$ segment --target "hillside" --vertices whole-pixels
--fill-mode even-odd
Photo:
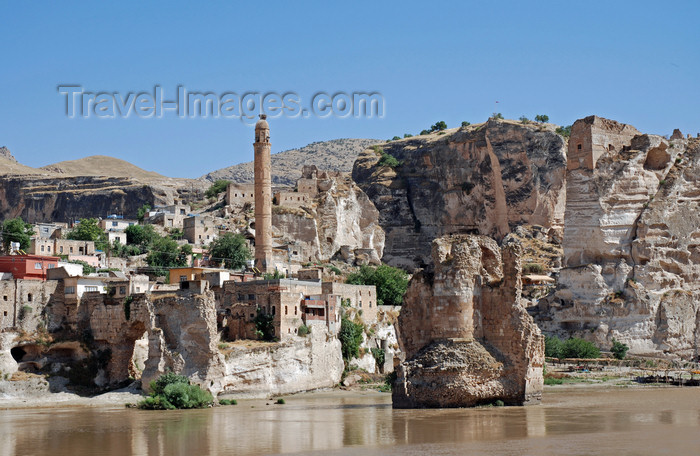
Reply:
[[[383,141],[370,139],[338,139],[334,140],[313,143],[298,149],[291,149],[272,155],[272,183],[279,185],[294,185],[296,181],[301,175],[301,169],[304,164],[315,165],[321,169],[325,169],[351,172],[353,164],[360,152],[371,145]],[[248,162],[210,172],[199,179],[213,181],[224,179],[242,183],[253,183],[253,162]]]
[[[0,147],[0,175],[16,175],[39,174],[47,174],[46,171],[37,169],[18,163],[7,147]]]
[[[147,171],[128,162],[117,158],[99,155],[95,155],[75,160],[64,161],[42,167],[41,170],[52,172],[65,175],[78,176],[97,176],[120,177],[129,177],[146,180],[155,179],[166,179],[166,177],[155,172]]]

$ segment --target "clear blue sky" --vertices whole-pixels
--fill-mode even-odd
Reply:
[[[91,91],[125,92],[150,90],[157,83],[170,95],[180,83],[189,90],[218,91],[294,91],[305,97],[318,91],[379,91],[387,101],[384,119],[276,119],[271,121],[273,152],[340,137],[388,138],[418,131],[441,119],[454,128],[463,120],[480,123],[494,111],[494,101],[507,119],[546,113],[552,122],[565,125],[592,113],[629,123],[646,132],[670,135],[674,127],[693,135],[700,131],[700,7],[696,1],[575,2],[551,1],[405,2],[386,3],[375,0],[370,2],[159,2],[3,2],[0,8],[2,70],[0,74],[0,139],[24,165],[37,166],[96,154],[111,155],[169,176],[196,177],[209,171],[252,159],[252,128],[236,119],[181,119],[174,115],[159,119],[129,119],[66,118],[64,97],[56,91],[59,84],[78,84]]]

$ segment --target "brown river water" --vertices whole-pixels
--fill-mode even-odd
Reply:
[[[287,454],[352,455],[700,455],[700,388],[640,388],[596,389],[556,387],[547,389],[542,405],[527,407],[490,407],[471,409],[413,410],[392,410],[389,394],[329,392],[287,397],[285,405],[274,405],[269,401],[240,401],[238,405],[203,410],[158,412],[119,408],[86,407],[0,410],[0,456],[19,455],[79,456],[84,455],[148,455],[171,456]]]

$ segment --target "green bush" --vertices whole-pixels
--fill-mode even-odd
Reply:
[[[462,121],[461,124],[462,127],[466,127],[470,125],[471,125],[471,123],[467,121]]]
[[[265,313],[261,308],[257,308],[257,314],[254,320],[255,325],[256,329],[256,334],[259,339],[263,340],[270,341],[274,340],[274,330],[273,315]]]
[[[519,119],[522,124],[529,124],[530,122],[530,120],[525,116],[521,116]]]
[[[359,271],[348,275],[345,283],[360,285],[375,285],[377,296],[376,305],[391,305],[395,306],[403,304],[403,296],[408,286],[408,274],[400,268],[396,268],[386,265],[382,265],[375,267],[365,265],[361,267]]]
[[[378,366],[383,366],[385,362],[385,352],[383,349],[379,348],[373,348],[372,347],[371,352]]]
[[[535,118],[536,121],[540,123],[545,123],[549,121],[549,119],[548,115],[536,115]]]
[[[146,214],[151,211],[151,206],[147,204],[143,204],[137,211],[137,218],[139,221],[143,221],[145,217]]]
[[[553,378],[549,377],[545,377],[547,378],[544,378],[544,385],[560,385],[564,383],[563,379]]]
[[[168,372],[150,383],[152,391],[150,396],[137,404],[138,408],[154,410],[189,409],[198,408],[203,408],[213,404],[213,396],[207,391],[203,390],[197,385],[190,384],[189,380],[183,376]]]
[[[544,267],[541,265],[537,263],[528,263],[523,266],[522,271],[525,274],[540,274],[544,272]]]
[[[545,357],[560,358],[562,357],[562,351],[564,343],[557,337],[555,336],[550,337],[545,335]]]
[[[245,266],[247,261],[253,257],[247,245],[245,237],[240,234],[226,233],[211,242],[209,249],[210,256],[215,262],[219,262],[223,261],[226,268],[237,269]]]
[[[386,166],[392,168],[392,169],[398,167],[400,164],[399,160],[398,160],[394,157],[386,152],[382,151],[380,160],[378,162],[378,166]]]
[[[576,338],[571,338],[563,343],[562,352],[562,358],[600,358],[600,350],[592,343],[582,339]]]
[[[572,126],[570,124],[569,126],[561,127],[557,127],[555,131],[556,131],[556,133],[566,138],[569,138],[571,134],[571,130]]]
[[[276,402],[276,404],[283,405],[286,403],[284,399],[282,398],[278,398]]]
[[[298,329],[297,334],[302,337],[304,337],[310,333],[311,331],[310,327],[304,324],[302,324]]]
[[[503,115],[499,112],[496,112],[492,113],[491,119],[498,120],[502,120],[504,119]]]
[[[341,321],[341,327],[337,337],[341,343],[341,349],[343,358],[348,362],[353,358],[357,358],[359,355],[359,348],[363,339],[364,325],[355,323],[344,317]]]
[[[204,195],[208,198],[212,198],[216,197],[221,193],[225,191],[230,181],[226,180],[217,180],[208,188]]]
[[[222,399],[218,401],[220,405],[237,405],[237,400],[233,399]]]
[[[431,132],[436,131],[442,131],[448,128],[446,122],[442,121],[439,121],[430,127],[430,130]]]
[[[625,344],[620,342],[613,338],[612,341],[613,342],[611,350],[612,353],[615,358],[621,360],[625,358],[627,353],[629,349],[629,346]]]

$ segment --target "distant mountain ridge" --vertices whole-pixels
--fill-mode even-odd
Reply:
[[[132,177],[146,180],[153,179],[166,179],[166,177],[158,173],[145,170],[124,160],[113,157],[100,155],[94,155],[79,159],[59,162],[39,168],[40,169],[59,174],[75,176],[98,176],[121,177]]]
[[[272,155],[272,183],[278,185],[286,185],[293,186],[301,175],[301,169],[303,165],[315,165],[320,169],[333,170],[347,172],[351,172],[355,161],[360,152],[370,146],[384,141],[373,139],[350,139],[346,138],[327,141],[315,142],[300,148],[283,151]],[[254,178],[253,162],[247,162],[210,172],[199,179],[212,182],[223,179],[239,183],[252,183]]]

